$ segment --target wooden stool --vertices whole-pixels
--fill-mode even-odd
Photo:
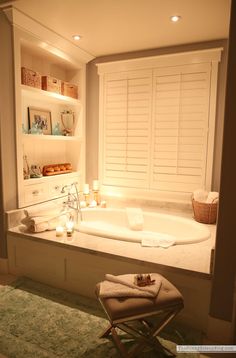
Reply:
[[[110,323],[107,329],[101,334],[100,338],[108,337],[111,333],[114,342],[122,357],[134,357],[144,349],[147,345],[152,347],[156,350],[170,356],[176,356],[162,345],[157,338],[157,336],[162,330],[177,314],[184,307],[182,295],[175,286],[162,276],[161,277],[162,284],[158,294],[155,298],[123,297],[125,298],[105,298],[99,296],[100,283],[97,284],[96,289],[96,294],[101,304],[109,319]],[[130,336],[135,339],[135,345],[128,351],[118,335],[117,328],[118,328]],[[133,326],[138,323],[139,328]],[[149,321],[152,316],[152,322]]]

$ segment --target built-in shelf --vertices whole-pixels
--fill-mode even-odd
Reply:
[[[80,100],[65,96],[56,93],[43,90],[25,85],[21,84],[21,90],[23,95],[28,97],[29,98],[33,98],[38,99],[40,95],[42,97],[43,97],[46,102],[47,100],[51,102],[53,101],[57,103],[64,103],[70,105],[74,105],[78,106],[80,104]]]
[[[85,105],[86,62],[75,59],[76,46],[71,52],[66,45],[65,50],[52,46],[53,41],[49,41],[50,36],[56,36],[49,30],[41,26],[40,36],[35,36],[34,29],[39,28],[39,24],[32,22],[32,32],[26,31],[24,26],[28,19],[24,20],[19,27],[13,27],[14,37],[14,62],[16,130],[16,140],[18,208],[56,199],[64,195],[61,191],[61,187],[77,182],[78,188],[82,188],[85,181]],[[22,84],[21,70],[22,66],[42,75],[60,79],[65,82],[78,85],[79,90],[79,99],[36,88]],[[67,173],[28,179],[24,180],[24,174],[35,165],[41,167],[52,163],[70,163],[74,171],[71,173]],[[50,113],[50,117],[46,118],[49,130],[43,134],[32,134],[29,130],[38,119],[36,114],[30,113],[30,109],[36,109]],[[69,114],[73,113],[73,122],[71,116],[62,117],[62,114]],[[71,136],[63,136],[66,128]],[[62,135],[55,135],[57,127]],[[43,121],[43,113],[38,115]],[[60,44],[59,37],[55,44]],[[27,161],[23,159],[26,155]]]
[[[82,141],[82,138],[79,136],[72,136],[54,135],[34,134],[23,134],[23,140],[35,140],[42,141],[46,140],[55,141]]]

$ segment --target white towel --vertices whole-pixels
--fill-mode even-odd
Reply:
[[[208,196],[208,192],[204,190],[200,189],[196,190],[193,193],[193,197],[195,201],[200,202],[206,202]]]
[[[102,297],[147,297],[152,298],[156,297],[158,293],[161,286],[161,276],[155,273],[150,274],[152,279],[155,279],[155,283],[153,285],[142,287],[140,287],[134,284],[134,274],[129,274],[116,276],[108,274],[105,275],[106,281],[101,282],[99,296]]]
[[[65,225],[68,219],[67,215],[58,215],[60,216],[52,217],[37,217],[31,218],[27,217],[25,218],[21,221],[27,228],[30,232],[35,232],[33,233],[39,232],[43,232],[49,230],[55,230],[57,226],[61,226]]]
[[[139,208],[126,208],[126,210],[128,221],[129,226],[131,230],[142,230],[143,228],[143,214],[141,209]]]
[[[216,203],[218,201],[219,197],[219,193],[217,192],[209,192],[208,196],[206,200],[206,203]]]
[[[166,234],[161,233],[157,233],[151,232],[150,233],[146,232],[147,234],[146,236],[144,231],[143,233],[144,234],[141,243],[142,246],[153,247],[158,247],[167,248],[174,245],[176,240],[176,239],[174,236]]]
[[[55,217],[59,215],[63,214],[64,209],[63,206],[55,203],[49,203],[51,204],[45,203],[47,204],[41,204],[39,207],[38,205],[35,207],[29,208],[24,210],[26,216],[31,218],[38,217]]]

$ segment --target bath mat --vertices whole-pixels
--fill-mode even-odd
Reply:
[[[99,339],[98,335],[106,328],[108,323],[97,301],[74,294],[39,283],[26,278],[20,278],[10,285],[1,287],[0,290],[0,352],[10,358],[77,358],[81,357],[92,358],[118,358],[119,356],[113,344],[113,342],[107,339]],[[175,344],[200,344],[200,336],[199,332],[187,329],[176,324],[164,332],[161,341],[171,351],[175,352]],[[150,358],[159,357],[163,357],[156,352],[151,350],[138,355],[139,358],[146,357]],[[193,358],[198,357],[198,354],[180,354],[176,357],[186,357]]]

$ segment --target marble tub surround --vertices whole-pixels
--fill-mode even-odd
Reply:
[[[189,218],[193,218],[193,213],[191,201],[174,201],[151,199],[141,199],[129,198],[114,196],[106,195],[102,195],[102,200],[106,202],[106,207],[111,208],[120,208],[133,207],[140,208],[144,211],[167,213],[169,213]],[[29,206],[25,208],[13,210],[6,212],[6,214],[8,229],[18,226],[25,217],[25,210],[41,210],[49,202]],[[61,198],[50,201],[49,203],[57,204],[61,207],[66,198]]]
[[[211,273],[213,248],[215,243],[215,239],[216,225],[206,225],[211,233],[210,238],[205,241],[194,244],[180,245],[174,245],[168,248],[156,247],[142,247],[140,243],[128,242],[90,235],[85,233],[78,232],[74,232],[72,237],[67,238],[66,234],[57,238],[55,230],[32,234],[28,232],[21,222],[25,215],[25,209],[20,209],[7,212],[7,218],[9,233],[19,236],[30,238],[33,240],[50,242],[52,244],[72,247],[77,250],[84,250],[89,252],[120,257],[130,260],[135,260],[169,267],[208,275]],[[191,204],[181,203],[160,202],[147,200],[125,200],[121,198],[105,197],[109,204],[108,208],[129,207],[138,207],[145,211],[172,214],[194,220]],[[38,204],[28,208],[30,209],[41,209],[46,204]],[[53,201],[60,206],[63,205],[63,198]]]
[[[212,248],[214,244],[215,234],[215,228],[212,224],[208,226],[211,231],[211,235],[210,239],[195,244],[181,245],[175,245],[168,248],[167,249],[159,247],[142,247],[140,243],[122,241],[90,235],[78,232],[74,232],[72,237],[67,238],[65,233],[62,237],[56,237],[56,231],[47,231],[40,233],[28,233],[23,225],[20,225],[9,230],[9,235],[21,238],[25,238],[39,242],[45,242],[62,247],[89,253],[92,254],[123,259],[127,261],[134,261],[139,264],[152,264],[172,270],[183,270],[190,273],[202,275],[206,277],[210,275],[211,257]]]
[[[165,200],[149,198],[137,198],[133,197],[133,198],[114,196],[106,195],[102,195],[102,199],[107,202],[107,207],[114,208],[120,208],[133,207],[140,208],[144,211],[156,211],[164,213],[169,213],[186,217],[193,217],[193,212],[191,200],[187,201],[177,201]]]

